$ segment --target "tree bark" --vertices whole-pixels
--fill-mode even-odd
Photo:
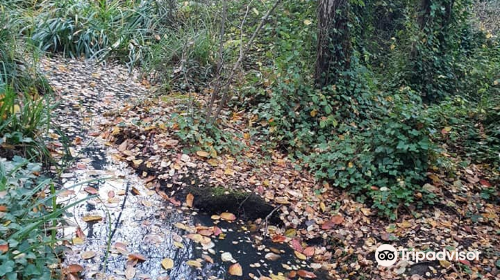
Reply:
[[[317,54],[315,70],[315,81],[317,86],[322,87],[328,85],[335,84],[339,79],[341,72],[349,68],[352,49],[348,24],[349,23],[348,14],[349,9],[348,0],[319,0],[317,16],[318,16],[318,33]]]

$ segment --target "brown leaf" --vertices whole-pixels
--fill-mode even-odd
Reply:
[[[304,270],[300,270],[296,272],[298,273],[297,274],[301,277],[309,279],[315,278],[317,277],[314,273]]]
[[[98,194],[98,190],[92,187],[88,186],[84,188],[84,192],[85,191],[90,194],[94,194],[92,195]]]
[[[303,250],[303,248],[301,242],[297,239],[293,239],[291,243],[292,247],[295,251],[302,252]]]
[[[228,271],[230,275],[237,276],[242,276],[243,274],[242,268],[240,264],[238,263],[236,263],[230,266]]]
[[[343,216],[339,215],[336,215],[332,217],[331,220],[334,224],[339,225],[343,223],[344,221],[344,220]]]
[[[147,260],[147,258],[141,254],[135,253],[131,253],[133,254],[129,254],[128,257],[129,260],[135,260],[143,262]]]
[[[4,205],[0,205],[0,212],[7,212],[7,207]]]
[[[140,191],[138,189],[134,187],[131,189],[131,193],[134,195],[141,195]]]
[[[187,193],[186,202],[187,206],[192,208],[193,207],[193,203],[194,197],[190,192],[188,195]]]
[[[5,244],[0,245],[0,252],[3,253],[7,252],[9,250],[9,246],[7,243]]]
[[[286,237],[282,235],[278,234],[277,234],[272,237],[272,241],[275,243],[284,243],[282,242],[286,241]]]
[[[83,271],[83,267],[80,265],[76,264],[72,264],[70,265],[66,268],[66,271],[69,273],[75,274],[80,272]]]
[[[302,253],[308,257],[312,257],[313,256],[315,252],[315,248],[313,247],[307,247]]]

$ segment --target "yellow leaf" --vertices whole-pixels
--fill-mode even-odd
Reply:
[[[17,104],[15,104],[13,109],[13,113],[15,114],[20,112],[21,110],[20,106]]]
[[[296,236],[297,232],[297,230],[295,229],[288,229],[287,231],[286,229],[285,236],[288,237],[292,237]]]
[[[179,248],[184,248],[184,245],[182,243],[178,242],[174,242],[174,246],[178,247]]]
[[[324,202],[321,202],[320,205],[320,209],[323,211],[321,212],[325,212],[326,208],[326,206]]]
[[[236,263],[230,266],[228,271],[230,275],[237,276],[242,276],[243,274],[242,268],[240,264],[238,263]]]
[[[81,245],[85,242],[84,241],[82,238],[76,237],[72,239],[72,244],[75,245]]]
[[[306,20],[305,19],[303,23],[308,26],[308,25],[312,24],[312,21],[307,19]]]
[[[217,159],[210,159],[207,161],[211,166],[215,167],[218,166],[219,162]]]
[[[281,273],[278,273],[278,275],[271,274],[270,276],[272,280],[284,280],[288,279]]]
[[[208,157],[210,154],[208,152],[201,150],[200,150],[196,152],[197,155],[201,157]]]
[[[102,221],[103,218],[100,216],[86,216],[82,218],[83,221],[88,222],[93,222]]]
[[[297,251],[294,251],[294,253],[298,259],[299,258],[301,260],[306,260],[307,258],[305,255]]]
[[[439,260],[441,266],[445,268],[447,268],[451,266],[451,263],[449,261],[445,260]]]
[[[166,258],[161,261],[162,267],[166,270],[172,269],[174,265],[174,264],[173,260],[169,258]]]
[[[120,133],[120,128],[117,126],[116,125],[113,129],[112,134],[114,136]]]
[[[310,113],[311,117],[315,117],[317,114],[317,110],[312,110]]]
[[[401,228],[411,228],[413,225],[409,222],[405,220],[401,223],[396,224]]]
[[[201,268],[202,266],[201,262],[198,260],[189,260],[185,263],[188,265],[192,267]]]
[[[232,221],[236,220],[236,216],[234,214],[226,212],[220,214],[220,218],[227,221]]]

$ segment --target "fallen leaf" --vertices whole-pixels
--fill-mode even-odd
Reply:
[[[240,264],[238,263],[236,263],[230,266],[228,271],[230,275],[237,276],[242,276],[243,274],[242,268]]]
[[[193,207],[193,203],[194,197],[191,193],[189,193],[186,198],[186,202],[187,206],[192,208]]]
[[[343,216],[339,215],[336,215],[332,217],[331,220],[334,224],[339,225],[343,223],[344,221],[344,220]]]
[[[98,194],[98,190],[92,187],[88,186],[84,188],[84,192],[85,191],[90,194]]]
[[[0,245],[0,252],[3,253],[7,252],[9,250],[9,246],[7,243],[5,244]]]
[[[221,254],[221,260],[224,262],[229,262],[234,260],[234,258],[233,258],[231,253],[227,252],[225,252]]]
[[[192,267],[201,268],[202,266],[201,262],[199,261],[201,260],[188,260],[186,263],[187,265]]]
[[[295,251],[302,252],[303,250],[303,249],[302,245],[298,239],[293,239],[291,243],[292,247]]]
[[[196,152],[197,155],[201,157],[208,157],[210,154],[208,152],[201,150],[200,150]]]
[[[136,188],[134,187],[132,187],[131,192],[133,195],[141,195],[140,191]]]
[[[80,272],[83,271],[83,267],[80,265],[76,264],[72,264],[70,265],[66,268],[66,271],[69,273],[75,274]]]
[[[227,221],[232,221],[236,220],[236,216],[234,214],[226,212],[220,214],[220,218]]]
[[[294,251],[295,256],[301,260],[306,260],[307,258],[305,255],[297,251]]]
[[[284,243],[282,242],[286,241],[286,237],[282,235],[278,234],[277,234],[272,237],[272,241],[275,243]]]
[[[125,275],[126,279],[133,279],[136,273],[136,269],[133,266],[129,265],[128,265],[125,271]]]
[[[95,216],[89,215],[91,216],[86,216],[82,217],[82,220],[88,223],[92,222],[96,222],[101,221],[104,219],[100,216],[93,215]]]
[[[93,258],[96,256],[96,253],[93,251],[85,251],[81,253],[82,260],[83,259],[85,260]]]
[[[136,253],[133,253],[128,255],[128,260],[133,260],[131,261],[135,260],[143,262],[147,260],[147,259],[144,255]]]
[[[173,260],[169,258],[166,258],[161,261],[162,267],[166,270],[172,269],[174,265],[174,264]]]
[[[307,247],[302,253],[308,257],[312,257],[313,256],[315,252],[315,248],[313,247]]]
[[[304,270],[300,270],[296,272],[298,273],[297,274],[301,277],[309,279],[312,279],[317,277],[314,273]]]
[[[269,260],[274,261],[280,258],[281,256],[277,254],[270,252],[269,254],[268,252],[265,256],[266,259]]]

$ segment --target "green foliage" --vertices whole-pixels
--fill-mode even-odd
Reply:
[[[9,280],[28,279],[58,279],[57,270],[50,268],[60,262],[56,255],[61,252],[61,248],[53,246],[56,240],[50,235],[52,222],[58,222],[65,211],[74,204],[61,208],[53,208],[52,201],[56,194],[50,192],[51,180],[36,175],[41,170],[41,165],[31,163],[19,157],[15,157],[12,161],[0,160],[0,205],[6,206],[6,211],[0,213],[0,245],[8,245],[8,251],[0,255],[0,278]]]
[[[34,157],[40,159],[49,157],[41,135],[45,128],[48,129],[50,118],[50,111],[48,102],[49,98],[48,96],[36,98],[28,94],[22,95],[16,94],[12,88],[0,88],[0,136],[1,134],[0,143],[2,146],[0,150],[6,152],[3,156],[8,155],[6,151],[11,150],[13,154],[21,154],[30,158]]]
[[[136,1],[124,1],[112,0],[100,1],[73,0],[69,1],[46,1],[34,22],[32,40],[44,51],[62,52],[65,56],[77,57],[82,56],[102,59],[110,55],[126,60],[131,67],[137,64],[147,56],[146,46],[157,39],[159,26],[170,17],[170,11],[161,5],[169,2],[159,2],[150,0]]]
[[[201,148],[203,150],[210,153],[211,157],[215,157],[221,153],[225,153],[236,154],[242,151],[245,147],[244,145],[235,141],[235,135],[219,128],[215,124],[207,123],[205,119],[176,114],[172,114],[170,122],[171,124],[178,128],[176,134],[180,139],[189,144],[195,149]]]
[[[8,86],[13,88],[16,92],[45,93],[50,91],[47,81],[38,72],[35,65],[36,57],[36,52],[22,41],[20,34],[22,28],[25,21],[19,16],[19,12],[10,8],[2,3],[0,7],[0,93]],[[28,51],[33,52],[28,55]],[[4,3],[8,5],[13,3]]]

